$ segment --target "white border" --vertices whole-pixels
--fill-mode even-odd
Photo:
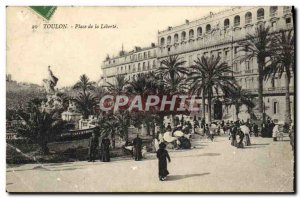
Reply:
[[[257,0],[245,1],[223,0],[211,0],[207,1],[191,0],[181,0],[183,1],[175,0],[147,0],[104,0],[100,1],[92,0],[79,0],[75,1],[61,0],[48,0],[44,1],[38,0],[27,1],[23,0],[2,0],[0,3],[0,30],[1,34],[0,39],[0,57],[1,55],[0,62],[0,110],[0,128],[0,157],[1,161],[0,166],[0,197],[7,197],[10,195],[5,192],[6,180],[6,162],[5,154],[6,150],[5,133],[5,116],[6,86],[5,87],[6,62],[6,10],[5,12],[6,5],[14,6],[41,5],[48,5],[69,6],[67,5],[82,6],[190,6],[194,5],[201,6],[238,6],[279,5],[294,5],[296,9],[300,7],[300,1],[294,0],[263,0],[265,1]],[[57,195],[46,195],[49,197],[62,197],[67,195]],[[299,19],[297,16],[296,24],[299,28]],[[297,33],[297,45],[299,43],[298,31]],[[297,59],[299,56],[299,48],[297,48]],[[79,195],[75,197],[84,197],[87,195]],[[299,100],[297,100],[298,104],[297,110],[299,110]],[[297,122],[299,126],[299,117],[297,116]],[[297,142],[298,142],[300,134],[296,132],[298,135]],[[297,71],[297,76],[299,76],[299,67]],[[110,195],[100,195],[103,197],[107,197]],[[34,197],[40,197],[44,195],[37,195]],[[162,195],[150,195],[155,196],[162,197]],[[297,83],[297,87],[300,88],[299,83]],[[297,185],[297,189],[299,190],[299,185]],[[299,171],[298,166],[297,165],[297,171]],[[297,180],[297,184],[299,184],[299,180]],[[296,13],[299,17],[299,12]],[[299,158],[298,160],[298,164],[299,166]],[[32,196],[31,194],[26,196]],[[74,196],[73,194],[68,196]],[[121,196],[120,194],[115,196]],[[186,194],[181,196],[187,196]],[[261,195],[257,197],[263,196]]]

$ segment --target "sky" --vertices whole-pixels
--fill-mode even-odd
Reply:
[[[59,78],[57,87],[72,86],[79,80],[80,75],[85,74],[92,80],[97,82],[101,76],[101,65],[108,53],[111,57],[118,54],[123,44],[125,51],[131,51],[134,46],[148,47],[153,42],[157,43],[157,38],[158,30],[164,30],[169,26],[176,26],[185,23],[185,19],[192,21],[208,15],[210,11],[215,12],[225,9],[222,7],[197,7],[192,7],[58,7],[50,21],[44,20],[28,7],[10,7],[6,8],[7,24],[6,32],[7,36],[6,50],[7,48],[6,73],[12,75],[12,79],[21,82],[27,82],[42,85],[42,80],[48,77],[47,68],[50,64],[53,74]],[[102,24],[117,25],[118,28],[112,29],[79,29],[69,28],[77,24],[86,25]],[[44,29],[44,24],[68,24],[69,29]],[[33,30],[33,26],[38,28]]]

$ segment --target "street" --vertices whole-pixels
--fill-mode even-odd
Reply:
[[[273,142],[272,138],[251,137],[251,146],[240,149],[231,146],[227,135],[216,136],[214,143],[206,139],[194,139],[192,143],[193,148],[190,150],[168,150],[172,161],[168,165],[168,169],[170,173],[166,181],[159,181],[158,176],[158,163],[155,154],[149,154],[145,160],[136,162],[129,158],[113,158],[111,163],[105,163],[97,161],[93,163],[85,161],[68,163],[45,164],[41,165],[37,164],[29,164],[11,167],[8,164],[6,185],[8,192],[293,192],[293,155],[288,137],[284,137],[283,141]]]

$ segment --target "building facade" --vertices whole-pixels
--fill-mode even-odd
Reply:
[[[109,54],[104,62],[103,60],[103,65],[101,66],[103,74],[103,80],[104,80],[103,84],[107,84],[107,82],[113,84],[116,76],[120,74],[122,75],[126,75],[127,79],[130,80],[136,76],[137,74],[144,73],[151,71],[157,68],[157,46],[153,43],[151,43],[151,46],[142,48],[140,47],[135,47],[131,52],[125,52],[123,49],[120,51],[118,56],[110,58]]]
[[[151,62],[156,60],[158,66],[162,60],[171,55],[177,55],[186,61],[186,67],[190,67],[196,59],[202,56],[219,56],[231,66],[235,77],[240,86],[254,95],[257,95],[258,89],[258,67],[256,58],[251,59],[244,62],[240,62],[239,57],[244,52],[240,52],[238,42],[245,39],[247,34],[251,34],[255,32],[255,28],[262,24],[271,27],[271,32],[275,32],[281,30],[287,30],[293,28],[293,15],[291,6],[277,6],[263,7],[233,7],[217,13],[211,13],[207,16],[195,21],[190,21],[186,20],[184,24],[174,27],[169,26],[166,30],[158,32],[157,40],[158,46],[151,49],[157,53],[151,58]],[[264,82],[264,111],[271,118],[279,120],[283,120],[285,109],[285,82],[284,77],[280,78],[276,77]],[[137,73],[137,68],[141,68],[144,60],[139,58],[138,54],[143,54],[143,51],[134,51],[125,55],[112,59],[105,60],[102,67],[104,77],[109,83],[111,75],[124,72],[130,78]],[[223,119],[235,119],[235,112],[234,108],[223,107]],[[292,77],[290,85],[292,114],[294,114],[294,99],[293,95],[294,91],[294,80]],[[108,62],[116,59],[121,59],[120,63],[113,63],[111,67]],[[152,70],[156,67],[150,67],[149,70],[139,70],[139,72]],[[131,57],[136,54],[136,59]],[[127,70],[124,69],[127,64]],[[200,109],[199,115],[202,114]],[[139,64],[141,66],[136,68]]]

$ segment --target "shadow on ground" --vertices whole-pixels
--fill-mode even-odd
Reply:
[[[179,175],[174,175],[168,176],[167,181],[172,181],[184,179],[192,177],[197,177],[204,176],[209,174],[211,173],[206,172],[208,173],[195,174]]]

